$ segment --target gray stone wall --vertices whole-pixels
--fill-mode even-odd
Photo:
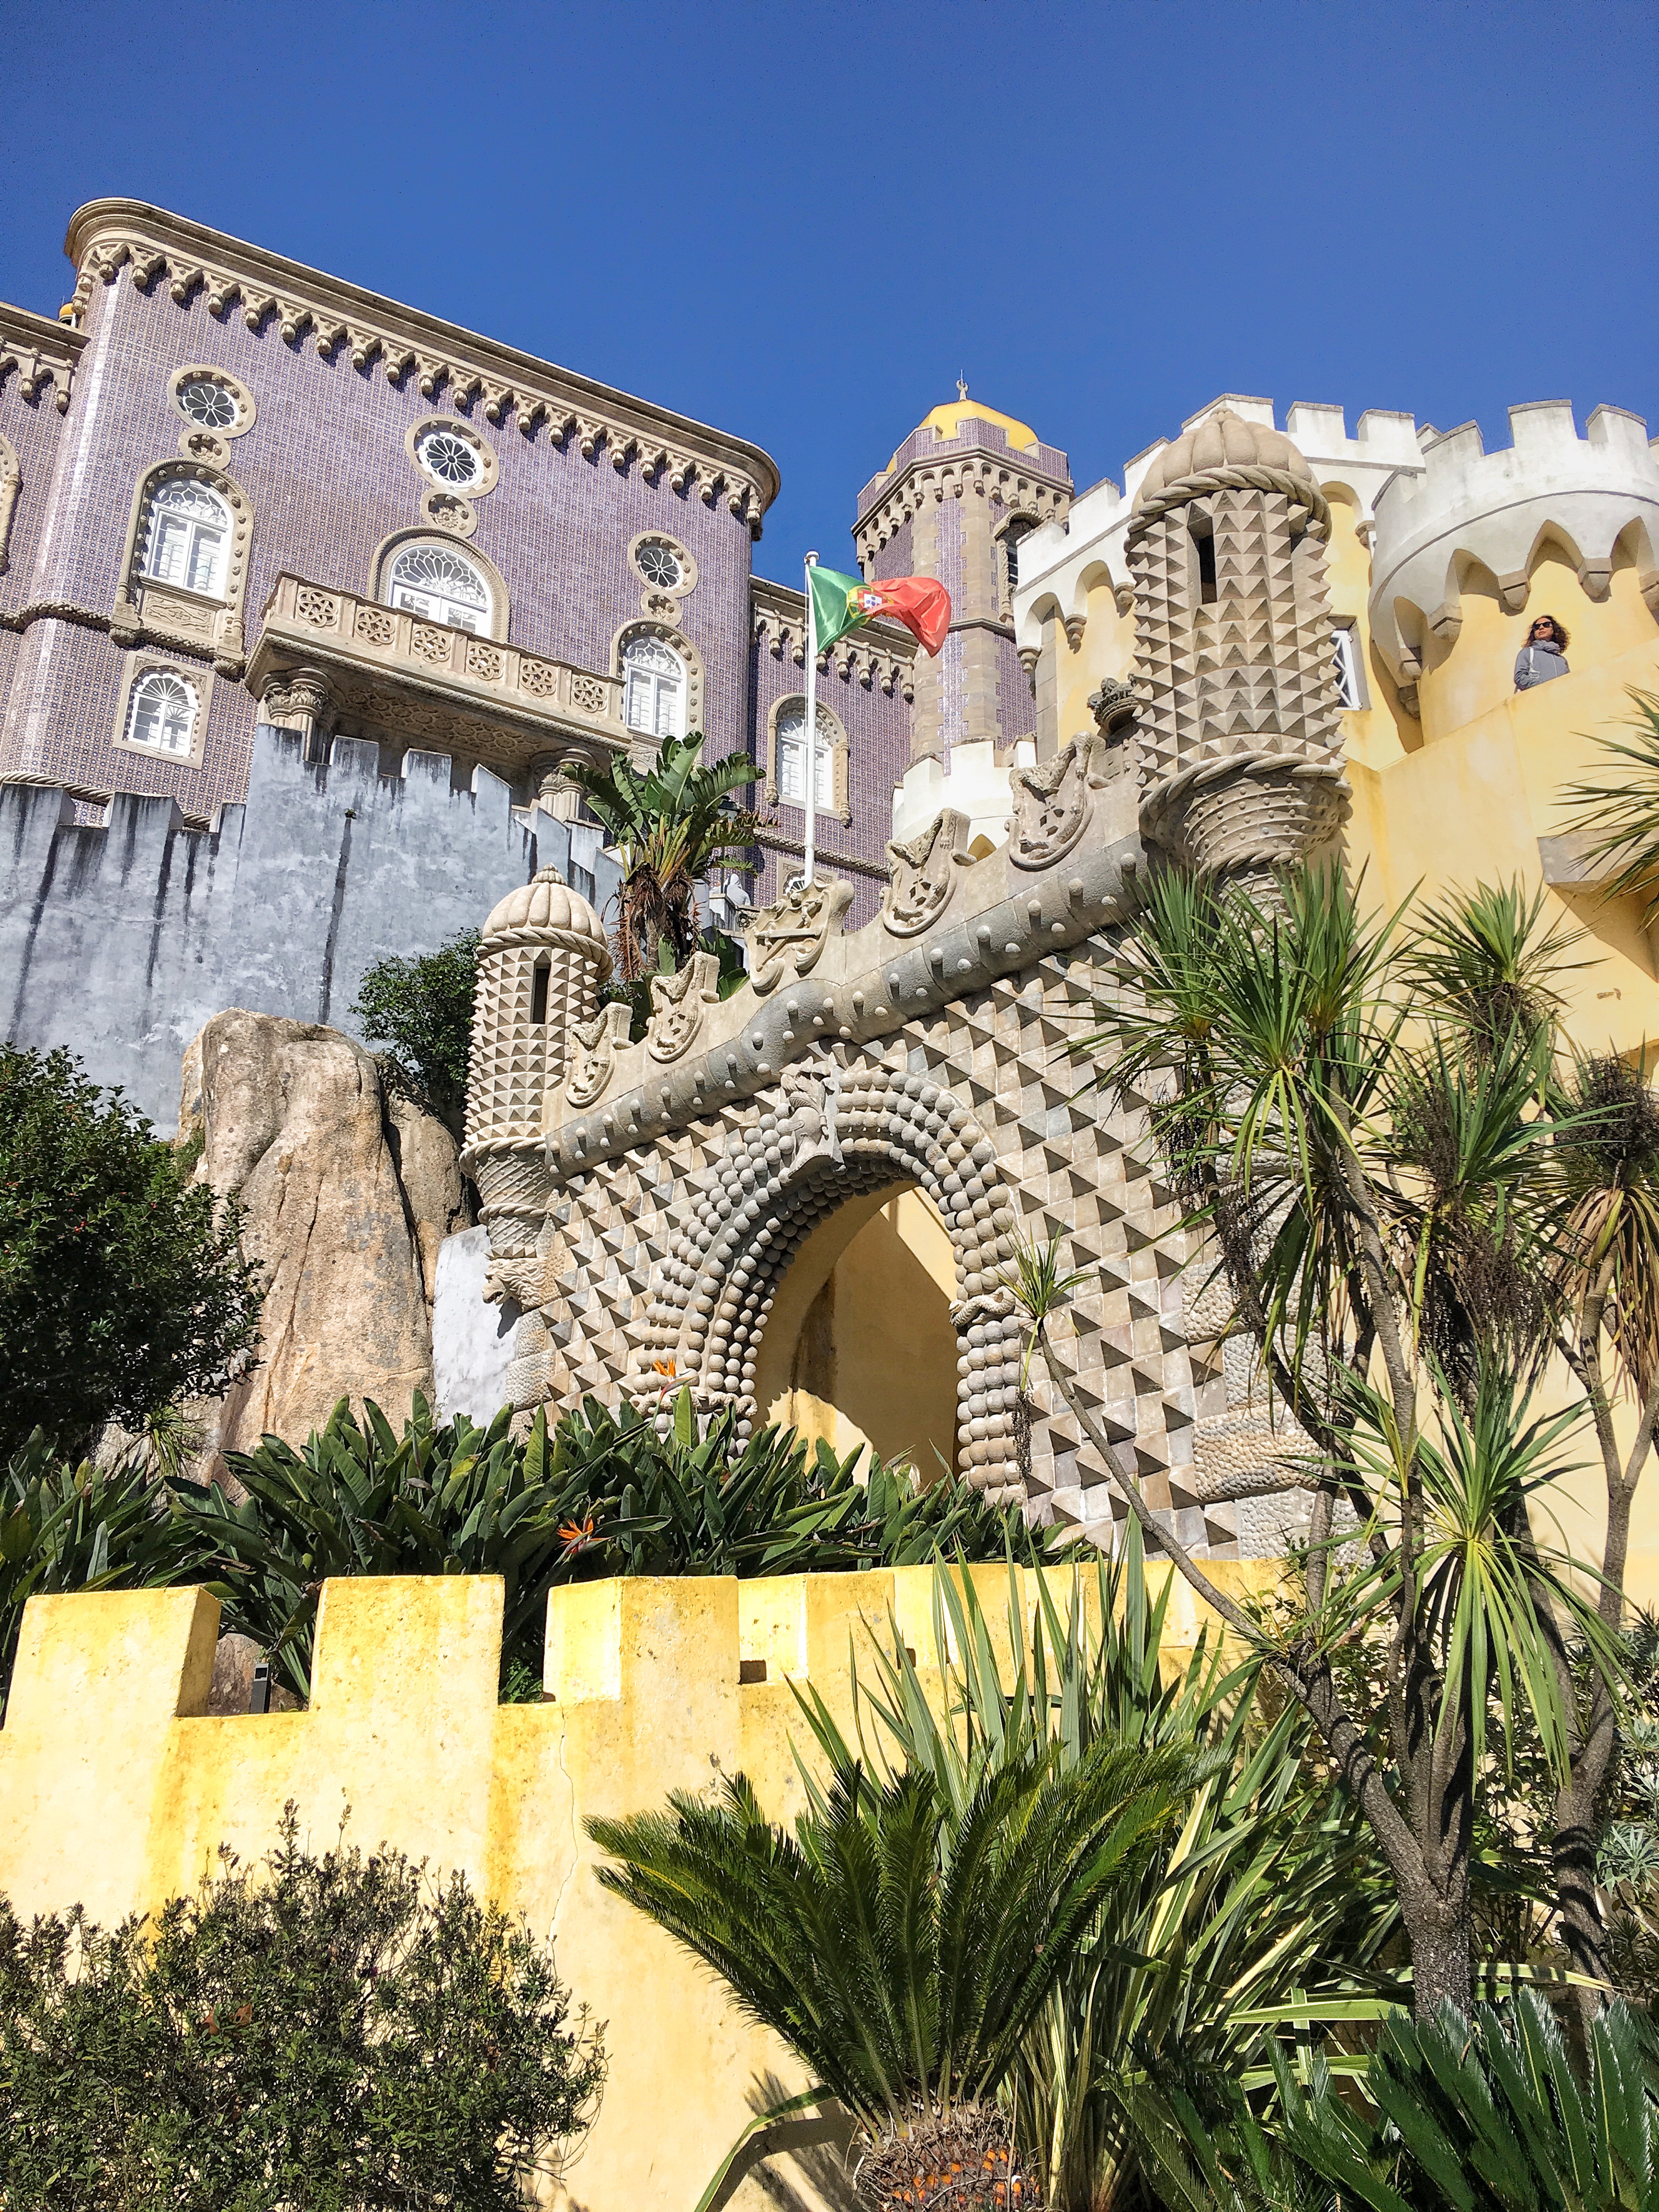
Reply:
[[[74,803],[57,787],[0,785],[0,1032],[22,1046],[70,1048],[100,1083],[119,1085],[164,1130],[176,1126],[183,1048],[210,1017],[230,1006],[357,1032],[349,1014],[366,967],[387,955],[421,956],[480,922],[499,898],[543,866],[556,865],[603,911],[617,884],[595,830],[514,809],[507,787],[483,769],[456,792],[447,757],[410,752],[397,778],[382,777],[374,744],[336,739],[325,761],[307,763],[299,736],[263,726],[256,729],[247,800],[223,807],[210,831],[188,830],[173,799],[116,794],[104,827],[76,824]]]

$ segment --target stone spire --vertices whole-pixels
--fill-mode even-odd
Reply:
[[[1142,835],[1175,859],[1211,875],[1255,875],[1333,842],[1350,808],[1342,766],[1324,560],[1330,514],[1306,460],[1285,436],[1224,409],[1161,453],[1139,488],[1125,542],[1135,592]]]
[[[562,1079],[573,1026],[591,1018],[598,988],[612,965],[602,927],[592,907],[568,886],[557,869],[548,867],[498,902],[484,924],[480,944],[462,1164],[478,1183],[490,1236],[493,1292],[523,1297],[522,1269],[532,1256],[544,1209],[547,1184],[543,1135],[544,1102]]]

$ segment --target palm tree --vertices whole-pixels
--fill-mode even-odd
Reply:
[[[1117,1887],[1135,1879],[1147,1850],[1208,1769],[1186,1746],[1143,1751],[1106,1740],[1068,1765],[1045,1743],[985,1772],[962,1802],[922,1766],[877,1780],[855,1759],[838,1759],[790,1835],[764,1818],[745,1778],[727,1778],[715,1802],[676,1792],[666,1813],[588,1822],[589,1833],[620,1863],[600,1869],[600,1882],[648,1915],[726,1981],[744,2011],[790,2043],[814,2077],[804,2102],[837,2099],[860,2133],[860,2197],[871,2207],[1007,2208],[1038,2201],[1022,2163],[1018,2124],[998,2108],[997,2095],[1077,1942]]]
[[[755,781],[755,763],[744,753],[707,766],[699,762],[704,736],[665,738],[653,767],[642,775],[620,750],[601,767],[569,760],[562,772],[609,831],[621,856],[623,874],[617,930],[619,980],[626,985],[682,964],[697,947],[696,885],[715,863],[752,873],[748,851],[754,843],[759,817],[732,804],[731,794]]]
[[[1659,919],[1659,696],[1632,689],[1629,694],[1637,710],[1620,737],[1601,734],[1597,740],[1607,757],[1603,771],[1566,787],[1562,795],[1567,805],[1561,827],[1582,840],[1584,859],[1593,865],[1605,865],[1610,872],[1600,887],[1603,898],[1640,896],[1644,900],[1644,925]]]
[[[1298,1424],[1312,1509],[1304,1613],[1268,1633],[1152,1516],[1132,1455],[1112,1440],[1076,1391],[1054,1325],[1067,1285],[1055,1251],[1024,1250],[1006,1278],[1057,1388],[1147,1536],[1306,1709],[1390,1867],[1410,1941],[1419,2012],[1472,2002],[1470,1890],[1474,1802],[1489,1698],[1499,1699],[1504,1754],[1521,1714],[1535,1722],[1559,1786],[1570,1780],[1576,1692],[1561,1656],[1576,1640],[1605,1683],[1619,1663],[1610,1626],[1530,1539],[1527,1500],[1570,1465],[1560,1425],[1530,1419],[1527,1402],[1560,1313],[1561,1165],[1598,1125],[1595,1114],[1556,1097],[1548,982],[1528,956],[1521,893],[1483,890],[1424,921],[1409,945],[1400,917],[1368,921],[1340,871],[1289,870],[1272,905],[1167,871],[1154,879],[1101,1030],[1079,1048],[1100,1054],[1098,1080],[1126,1111],[1147,1111],[1168,1170],[1204,1236],[1198,1262],[1226,1280],[1238,1325],[1254,1338],[1266,1388]],[[1381,1716],[1351,1710],[1334,1661],[1347,1639],[1374,1629],[1391,1655]],[[1334,1540],[1347,1512],[1366,1558],[1356,1570]]]

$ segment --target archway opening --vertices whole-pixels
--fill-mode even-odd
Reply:
[[[906,1182],[852,1198],[814,1226],[799,1246],[776,1291],[757,1358],[755,1393],[761,1420],[795,1426],[810,1442],[823,1437],[840,1455],[866,1444],[884,1459],[909,1459],[924,1485],[955,1470],[958,1342],[950,1309],[956,1292],[956,1261],[950,1236],[932,1202],[916,1185]]]

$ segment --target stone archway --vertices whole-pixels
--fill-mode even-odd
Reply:
[[[789,1265],[814,1225],[853,1199],[908,1183],[925,1192],[951,1236],[957,1294],[951,1311],[957,1338],[957,1461],[962,1476],[1000,1502],[1024,1498],[1017,1443],[1021,1326],[998,1274],[1012,1256],[1013,1205],[988,1137],[949,1092],[923,1078],[866,1060],[826,1055],[783,1071],[781,1097],[710,1166],[663,1264],[628,1387],[642,1401],[690,1383],[702,1411],[735,1402],[746,1435],[760,1413],[755,1394],[761,1336]]]

